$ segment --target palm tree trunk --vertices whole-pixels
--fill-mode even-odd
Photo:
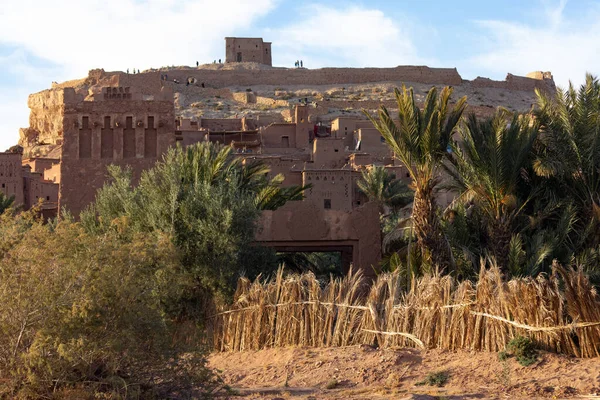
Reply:
[[[416,188],[415,193],[413,207],[413,220],[415,233],[418,245],[421,249],[424,259],[429,258],[433,266],[438,268],[442,271],[446,270],[451,266],[449,248],[442,231],[437,211],[436,203],[433,194],[433,184],[429,182],[422,187]]]
[[[509,224],[505,221],[496,219],[490,223],[488,230],[489,240],[488,246],[492,254],[495,258],[498,266],[502,272],[506,274],[508,265],[509,254],[510,248],[511,232]]]

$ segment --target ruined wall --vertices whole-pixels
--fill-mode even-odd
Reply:
[[[115,99],[104,101],[79,101],[66,103],[63,126],[64,138],[61,164],[60,207],[65,207],[76,215],[95,198],[96,191],[103,185],[107,176],[107,165],[112,164],[131,167],[135,182],[139,179],[142,171],[151,167],[167,149],[175,143],[175,121],[173,101],[144,101]]]
[[[281,100],[269,98],[267,97],[257,96],[255,100],[257,104],[266,106],[274,108],[287,107],[291,106],[287,100]]]
[[[238,131],[242,130],[242,120],[236,118],[222,119],[218,119],[201,119],[199,122],[200,126],[210,131]]]
[[[14,203],[16,205],[20,205],[24,204],[23,173],[21,163],[22,155],[17,153],[0,152],[0,190],[6,197],[15,196]]]
[[[504,81],[495,81],[488,78],[478,77],[470,83],[473,87],[488,88],[493,88],[518,91],[534,91],[535,89],[548,90],[555,90],[555,85],[553,79],[537,79],[513,75],[509,73]]]

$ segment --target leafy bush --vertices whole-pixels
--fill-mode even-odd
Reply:
[[[138,186],[133,186],[130,171],[110,166],[111,182],[98,192],[95,203],[81,214],[82,223],[89,232],[101,233],[113,229],[111,221],[124,221],[122,235],[129,236],[136,232],[159,233],[169,235],[177,249],[182,267],[192,285],[186,291],[182,291],[171,303],[171,310],[175,315],[201,319],[206,299],[216,293],[221,299],[228,299],[233,293],[237,279],[244,273],[251,278],[277,268],[272,250],[266,251],[254,246],[255,224],[262,209],[276,209],[287,201],[302,198],[302,187],[280,187],[284,177],[279,175],[271,179],[267,178],[268,167],[260,163],[243,165],[240,159],[232,157],[231,148],[206,142],[184,148],[171,149],[155,167],[144,172]]]
[[[90,234],[77,223],[65,220],[45,225],[30,212],[17,215],[7,213],[0,217],[0,344],[0,397],[39,398],[56,391],[74,394],[79,388],[85,392],[103,392],[107,398],[161,398],[174,389],[181,393],[194,388],[211,390],[219,383],[205,365],[205,353],[198,346],[201,340],[200,330],[193,326],[185,329],[166,315],[164,301],[184,289],[189,284],[181,272],[175,248],[167,235],[139,233],[125,239],[119,234],[119,225],[124,221],[115,221],[114,229],[100,235]]]
[[[417,383],[416,386],[422,386],[424,385],[441,387],[445,385],[449,378],[449,373],[446,371],[439,371],[437,372],[429,373],[424,380]]]
[[[527,366],[531,365],[537,361],[538,356],[537,351],[533,342],[530,338],[521,336],[517,336],[517,337],[508,342],[507,349],[511,353],[522,366]]]

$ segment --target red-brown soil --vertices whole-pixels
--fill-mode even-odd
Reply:
[[[467,352],[452,352],[437,350],[420,351],[413,349],[376,349],[366,345],[342,348],[297,348],[271,349],[252,352],[226,353],[214,353],[209,360],[210,366],[219,370],[226,383],[230,385],[239,397],[251,399],[467,399],[595,398],[600,398],[600,359],[579,359],[542,352],[537,362],[529,367],[520,366],[513,357],[502,363],[496,353]],[[450,375],[447,383],[442,387],[418,385],[429,373],[445,371]]]

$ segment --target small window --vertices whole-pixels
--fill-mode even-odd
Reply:
[[[361,203],[359,199],[356,203],[358,204],[356,205],[360,205]]]
[[[338,149],[334,149],[334,152],[338,152]]]
[[[48,201],[50,201],[50,196],[47,196],[46,199]]]
[[[331,200],[329,199],[324,199],[324,209],[331,209]]]
[[[410,176],[410,175],[407,171],[406,176],[408,179]]]
[[[5,184],[3,182],[2,184],[2,188],[5,188]]]

